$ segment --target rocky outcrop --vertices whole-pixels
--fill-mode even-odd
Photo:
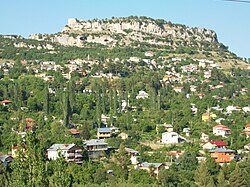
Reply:
[[[183,25],[175,24],[170,23],[163,20],[155,20],[150,18],[142,17],[129,17],[127,18],[115,18],[108,20],[91,20],[86,21],[73,18],[68,19],[68,24],[63,28],[62,32],[52,35],[32,35],[28,38],[39,40],[45,40],[59,43],[63,45],[83,47],[88,43],[98,43],[104,45],[110,46],[121,45],[128,45],[134,41],[143,42],[156,45],[162,45],[173,46],[190,44],[193,45],[194,43],[198,46],[197,42],[207,42],[211,43],[218,44],[217,37],[216,33],[211,30],[203,28],[190,28]]]

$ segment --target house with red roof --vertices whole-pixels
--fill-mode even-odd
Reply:
[[[0,105],[6,106],[11,103],[13,102],[10,100],[2,100],[4,101],[0,101]]]
[[[246,138],[249,138],[250,136],[250,123],[248,124],[246,124],[244,129],[244,133],[246,136]]]
[[[221,125],[217,125],[213,127],[213,134],[216,136],[228,137],[231,133],[231,128],[230,130],[227,126],[223,125],[219,124]]]
[[[205,149],[209,150],[217,148],[225,148],[228,144],[221,140],[213,140],[215,141],[212,140],[210,141],[209,141],[202,146],[204,150]]]

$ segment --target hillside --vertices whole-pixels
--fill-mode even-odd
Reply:
[[[213,60],[224,68],[238,67],[243,68],[248,67],[243,61],[234,54],[229,51],[227,47],[218,41],[216,33],[210,29],[202,28],[191,28],[184,25],[176,24],[160,19],[154,19],[146,17],[141,17],[132,16],[125,18],[117,18],[98,20],[80,20],[73,18],[68,19],[68,24],[63,27],[62,31],[54,34],[31,34],[28,39],[19,36],[0,36],[0,58],[5,59],[47,59],[59,61],[68,60],[75,58],[87,57],[89,55],[93,58],[124,58],[133,56],[142,58],[145,52],[151,51],[157,54],[156,56],[165,58],[178,57],[205,59]],[[83,52],[82,48],[86,49]]]

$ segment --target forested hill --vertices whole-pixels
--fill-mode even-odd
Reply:
[[[80,20],[73,18],[68,19],[68,24],[63,27],[62,31],[54,34],[33,34],[27,39],[20,36],[0,36],[0,58],[5,59],[10,59],[19,60],[23,59],[32,60],[49,60],[58,61],[70,60],[76,58],[86,58],[89,56],[101,61],[105,58],[120,58],[120,60],[128,58],[132,56],[140,58],[144,57],[144,53],[148,51],[153,51],[156,57],[162,57],[166,58],[175,56],[178,57],[199,58],[213,60],[222,64],[222,67],[235,67],[233,66],[245,67],[243,61],[234,54],[230,52],[226,46],[218,42],[217,36],[214,31],[204,28],[191,28],[180,24],[176,24],[160,19],[154,19],[146,17],[141,17],[132,16],[125,18],[117,18],[98,20]]]

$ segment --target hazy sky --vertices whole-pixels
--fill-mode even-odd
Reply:
[[[61,31],[64,25],[67,25],[67,18],[90,19],[97,18],[101,19],[115,17],[126,17],[131,15],[140,16],[144,16],[162,19],[176,23],[180,23],[192,27],[205,27],[216,31],[219,41],[230,47],[228,49],[241,57],[250,57],[250,3],[241,3],[218,0],[39,0],[0,0],[0,34],[17,34],[26,37],[31,34],[38,33],[55,33]]]

